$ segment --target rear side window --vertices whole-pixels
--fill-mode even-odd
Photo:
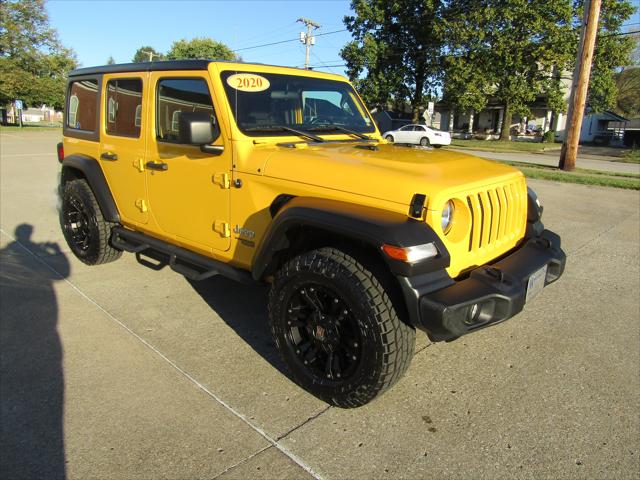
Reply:
[[[142,91],[143,87],[141,79],[118,79],[116,80],[111,80],[107,83],[105,103],[106,113],[106,124],[105,129],[108,134],[112,135],[132,137],[139,137],[141,125]]]
[[[70,84],[67,106],[67,117],[66,126],[71,129],[93,132],[97,129],[97,114],[99,93],[98,90],[98,81],[94,79],[86,79],[88,80],[75,81]]]
[[[207,112],[214,116],[213,104],[206,81],[198,78],[190,78],[188,79],[165,79],[158,82],[156,111],[157,115],[156,136],[158,140],[176,143],[178,139],[178,126],[181,113],[186,112]]]

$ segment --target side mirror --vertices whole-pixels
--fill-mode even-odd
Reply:
[[[179,143],[200,146],[208,145],[215,141],[221,133],[214,116],[207,112],[182,112],[179,117]]]

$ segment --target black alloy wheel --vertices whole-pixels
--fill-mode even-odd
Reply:
[[[352,376],[362,355],[362,340],[357,322],[347,303],[334,289],[315,283],[306,283],[297,287],[289,299],[287,310],[287,324],[288,330],[285,335],[287,345],[295,354],[293,358],[308,369],[317,380],[330,380],[347,379]]]
[[[377,276],[362,263],[343,251],[334,248],[324,247],[300,255],[286,262],[275,275],[269,295],[269,317],[272,332],[282,358],[298,384],[316,396],[333,405],[344,408],[358,407],[371,401],[398,381],[407,369],[413,356],[416,331],[399,318],[390,296]]]
[[[105,220],[93,192],[85,179],[76,179],[65,183],[62,187],[62,204],[60,214],[60,223],[66,241],[75,256],[86,264],[91,265],[103,264],[119,259],[123,252],[114,248],[110,244],[111,230],[114,224]]]

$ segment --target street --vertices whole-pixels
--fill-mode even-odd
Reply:
[[[513,319],[449,343],[432,344],[419,332],[414,360],[405,378],[379,399],[357,410],[331,408],[290,381],[268,332],[265,288],[244,286],[219,277],[195,284],[167,268],[156,272],[138,264],[131,253],[110,264],[88,268],[69,252],[57,222],[56,189],[59,167],[54,148],[62,135],[57,132],[17,132],[0,132],[0,394],[1,408],[0,477],[5,478],[448,478],[588,478],[637,479],[640,471],[640,192],[530,180],[545,206],[544,224],[561,235],[568,258],[566,273]]]

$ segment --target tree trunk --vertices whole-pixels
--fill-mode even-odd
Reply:
[[[415,80],[415,90],[414,95],[412,101],[412,107],[413,117],[412,122],[416,124],[420,122],[420,107],[422,103],[423,97],[423,92],[425,80],[422,63],[417,61]]]
[[[503,119],[502,128],[499,139],[508,141],[510,138],[510,130],[512,119],[512,113],[510,104],[507,102],[505,102],[505,106]]]

